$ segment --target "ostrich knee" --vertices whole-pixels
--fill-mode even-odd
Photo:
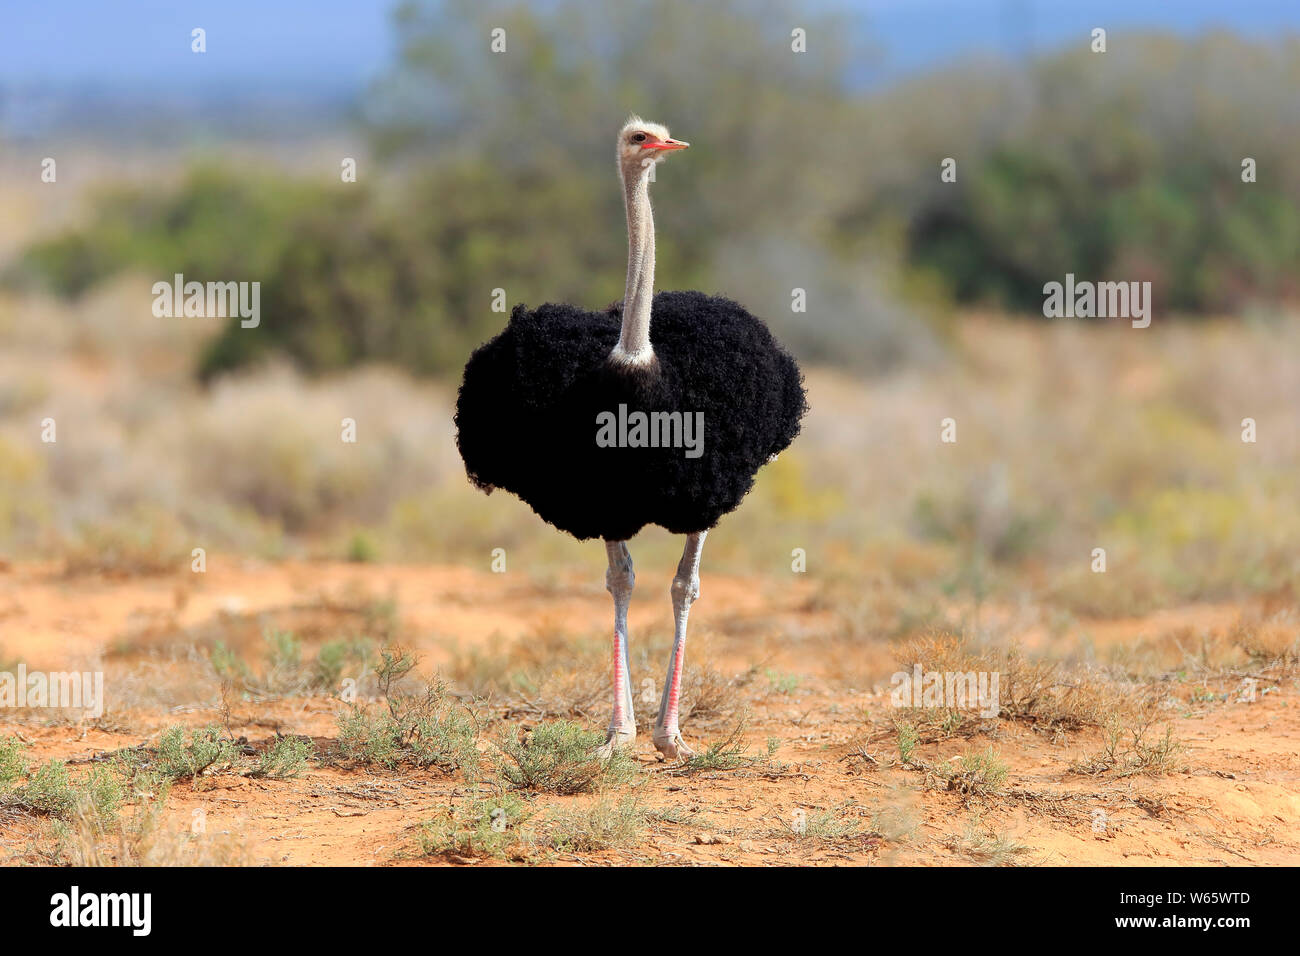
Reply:
[[[610,563],[606,573],[606,589],[613,595],[616,605],[627,606],[635,583],[634,566],[629,552],[625,543],[617,542],[612,548],[607,545]]]
[[[683,576],[679,574],[674,577],[670,590],[675,618],[687,615],[692,605],[700,596],[698,574]]]

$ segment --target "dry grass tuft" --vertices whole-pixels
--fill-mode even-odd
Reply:
[[[1103,743],[1100,751],[1072,763],[1070,768],[1072,772],[1087,775],[1112,774],[1117,777],[1127,777],[1139,774],[1156,776],[1185,771],[1185,746],[1175,738],[1172,725],[1166,725],[1162,733],[1156,732],[1157,714],[1153,707],[1127,722],[1118,715],[1112,717],[1103,729]]]
[[[1001,649],[972,649],[967,641],[955,635],[940,633],[914,639],[900,646],[896,658],[899,669],[910,673],[917,664],[924,673],[997,675],[996,718],[985,717],[972,701],[964,708],[947,705],[897,708],[892,720],[893,730],[899,736],[900,752],[915,745],[953,737],[967,737],[995,730],[997,719],[1021,723],[1052,734],[1102,726],[1113,714],[1130,712],[1152,694],[1146,686],[1135,686],[1090,667],[1068,667],[1062,662],[1028,658],[1017,644]]]

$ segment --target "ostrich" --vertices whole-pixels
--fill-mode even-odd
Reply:
[[[650,523],[687,538],[670,590],[676,631],[652,740],[665,759],[686,759],[693,753],[681,739],[679,712],[688,614],[699,593],[699,568],[704,537],[751,489],[758,469],[794,441],[807,405],[800,369],[763,323],[734,301],[693,291],[654,293],[655,238],[648,190],[653,165],[690,144],[671,138],[666,127],[632,116],[618,134],[617,155],[628,229],[628,261],[624,301],[600,312],[563,304],[546,304],[534,311],[517,304],[504,331],[474,352],[466,365],[456,408],[457,443],[471,482],[488,493],[499,486],[515,494],[547,522],[581,540],[603,538],[608,560],[606,587],[614,600],[613,713],[601,757],[634,743],[636,731],[628,659],[627,613],[634,583],[633,562],[626,542]]]

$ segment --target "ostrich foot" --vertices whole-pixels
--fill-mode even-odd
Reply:
[[[594,755],[603,762],[607,762],[612,756],[616,749],[629,749],[633,747],[635,739],[635,729],[612,729],[608,730],[606,742],[594,751]]]
[[[694,756],[694,751],[686,746],[679,730],[665,731],[656,730],[652,739],[655,747],[666,760],[679,759],[683,762]]]

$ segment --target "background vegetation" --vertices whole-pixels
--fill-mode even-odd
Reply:
[[[254,334],[234,322],[203,351],[197,370],[204,379],[278,352],[314,373],[381,358],[421,375],[455,374],[471,348],[498,330],[503,318],[490,310],[492,288],[505,288],[511,303],[565,300],[599,307],[622,296],[622,204],[610,166],[611,134],[631,107],[664,119],[696,145],[689,157],[665,168],[659,189],[661,287],[729,290],[771,320],[805,357],[876,369],[926,352],[936,306],[981,304],[1041,315],[1043,284],[1070,272],[1094,280],[1151,281],[1161,315],[1206,315],[1295,298],[1300,260],[1299,38],[1256,44],[1226,33],[1185,40],[1158,35],[1116,37],[1105,55],[1083,45],[1019,65],[966,64],[878,92],[851,84],[837,22],[787,3],[695,5],[679,0],[638,0],[606,7],[453,1],[403,6],[397,15],[400,60],[367,100],[363,121],[373,154],[354,185],[219,165],[201,166],[172,190],[140,185],[104,194],[90,223],[31,245],[12,274],[73,297],[121,270],[260,278],[267,323]],[[791,55],[788,23],[806,24],[817,54]],[[509,55],[484,55],[482,40],[494,25],[507,30]],[[791,287],[810,289],[810,313],[792,316],[788,301]],[[941,183],[938,166],[946,156],[958,161],[957,183]],[[1257,161],[1258,182],[1241,183],[1243,158]]]
[[[483,562],[493,546],[522,551],[532,569],[585,560],[588,548],[554,534],[512,498],[474,494],[455,456],[449,412],[457,375],[471,349],[503,326],[491,290],[504,287],[509,304],[563,299],[599,308],[621,296],[626,245],[610,139],[630,109],[664,121],[695,146],[658,173],[659,286],[727,292],[767,318],[811,370],[813,412],[799,445],[764,473],[752,498],[711,542],[713,566],[788,574],[792,548],[806,548],[827,577],[860,588],[863,563],[914,595],[1033,596],[1082,613],[1120,614],[1170,602],[1295,589],[1300,511],[1293,480],[1300,462],[1300,351],[1293,307],[1300,259],[1300,38],[1255,43],[1225,32],[1192,38],[1113,33],[1104,56],[1077,45],[1018,64],[966,62],[884,89],[853,82],[843,23],[792,2],[689,4],[681,0],[538,4],[446,0],[397,11],[398,60],[365,99],[349,145],[311,146],[287,163],[265,148],[154,155],[134,175],[106,176],[64,228],[37,218],[15,227],[0,311],[0,556],[62,556],[74,572],[183,567],[195,545],[236,553]],[[1093,280],[1152,281],[1157,302],[1153,328],[1041,320],[1041,286],[1070,272]],[[188,278],[261,281],[262,326],[153,318],[148,285],[179,271]],[[1087,570],[1092,547],[1106,547],[1120,573],[1102,579]],[[494,25],[507,28],[509,55],[486,54],[483,39]],[[789,23],[807,28],[816,55],[790,53]],[[959,418],[958,444],[938,443],[940,419]],[[360,181],[340,183],[337,162],[356,154]],[[674,542],[650,532],[643,547],[666,560]],[[359,444],[338,442],[341,418],[359,421]],[[45,416],[61,423],[56,446],[37,440]],[[809,312],[790,312],[793,287],[808,289]],[[1240,442],[1244,417],[1259,422],[1259,443]],[[939,181],[941,160],[958,159],[957,183]],[[1257,160],[1259,182],[1241,183],[1242,158]],[[887,622],[917,611],[890,605],[880,615]]]

